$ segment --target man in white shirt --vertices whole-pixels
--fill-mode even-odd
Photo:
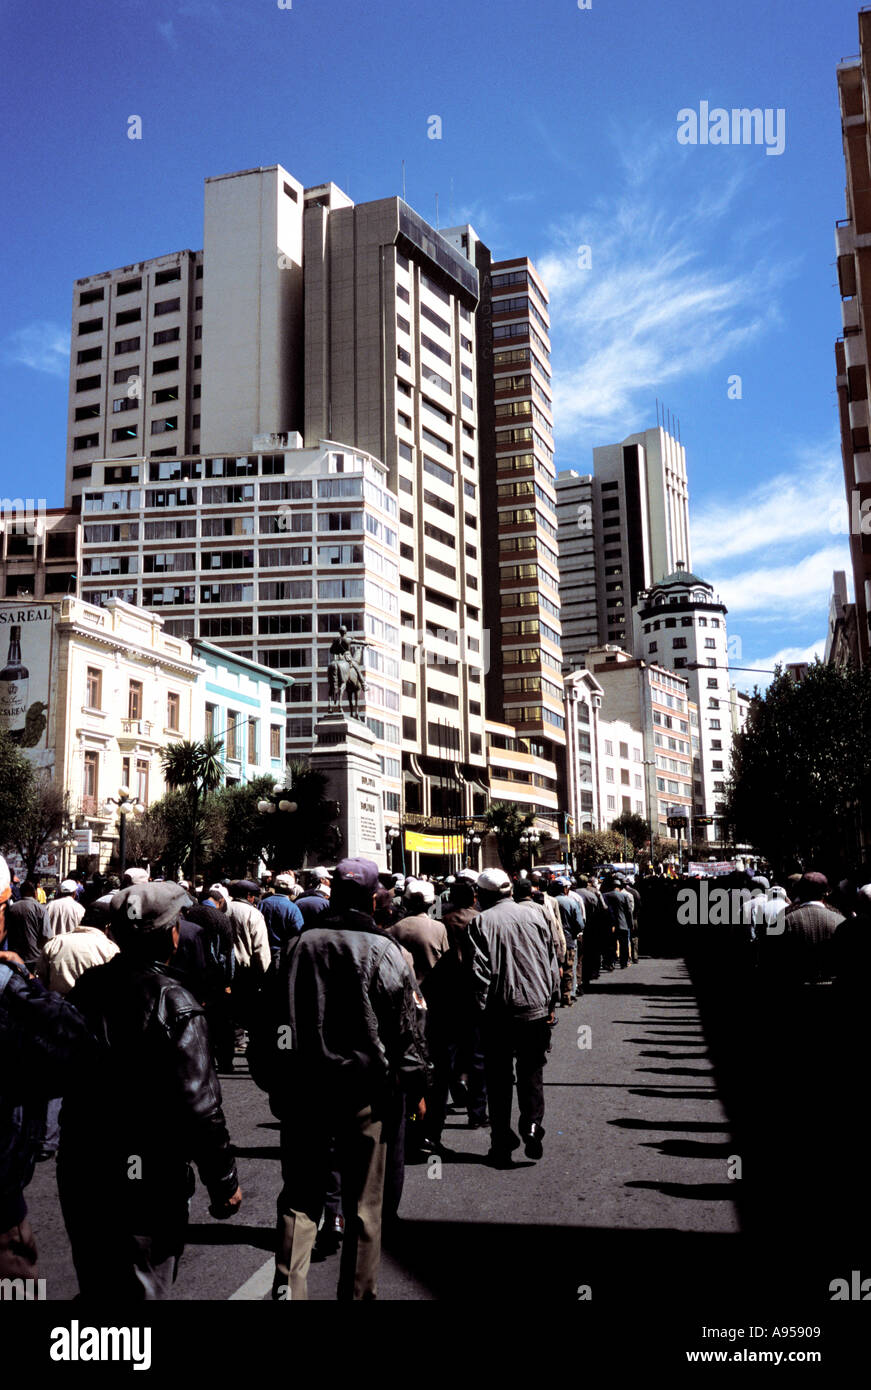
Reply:
[[[60,885],[57,895],[47,906],[49,934],[53,937],[72,931],[80,924],[85,912],[84,908],[76,899],[75,894],[79,885],[73,880],[64,880]]]

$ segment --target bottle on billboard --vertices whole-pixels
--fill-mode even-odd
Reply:
[[[28,703],[29,669],[21,662],[21,625],[11,625],[6,665],[0,671],[0,730],[7,733],[16,742],[21,742],[25,731]]]

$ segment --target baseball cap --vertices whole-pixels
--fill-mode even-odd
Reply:
[[[274,887],[277,889],[289,890],[293,888],[294,884],[290,877],[286,874],[278,874],[274,880]]]
[[[374,862],[364,859],[348,858],[339,862],[333,872],[333,882],[353,882],[358,884],[363,888],[375,892],[380,884],[378,867]]]
[[[176,883],[163,881],[132,885],[116,893],[111,900],[111,918],[113,927],[126,927],[142,932],[162,929],[175,924],[181,914],[183,908],[192,905],[194,899]]]
[[[229,891],[226,886],[220,883],[214,883],[208,890],[208,894],[220,896],[225,902],[228,898]]]
[[[124,875],[125,886],[149,882],[149,873],[147,869],[140,867],[132,867],[126,869]]]
[[[457,877],[461,880],[466,880],[474,884],[477,884],[479,877],[478,872],[470,868],[466,868],[461,870]]]
[[[74,894],[78,889],[78,884],[75,880],[67,879],[60,883],[59,892],[66,894]]]
[[[430,904],[434,902],[435,898],[435,891],[432,883],[422,879],[409,878],[406,882],[404,892],[404,898],[409,899],[415,896],[420,896],[426,904]]]
[[[511,881],[508,875],[503,869],[491,868],[483,871],[477,881],[478,890],[490,893],[503,893],[511,891]]]

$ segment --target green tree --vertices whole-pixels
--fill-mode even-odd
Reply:
[[[572,837],[571,847],[578,872],[590,874],[599,864],[613,862],[622,862],[624,839],[612,830],[604,831],[584,831]]]
[[[257,872],[260,859],[265,857],[264,852],[270,841],[267,819],[257,808],[259,800],[270,798],[274,785],[274,778],[263,775],[243,785],[220,788],[211,799],[216,813],[221,815],[223,826],[223,834],[220,851],[220,863],[212,861],[208,871],[223,872],[235,878],[241,878]]]
[[[534,814],[530,812],[522,812],[516,804],[496,801],[491,803],[483,817],[490,831],[495,835],[499,857],[505,871],[510,874],[517,872],[524,862],[527,852],[520,839],[522,832],[534,823]]]
[[[178,863],[194,878],[205,832],[205,800],[223,783],[224,767],[221,758],[223,742],[210,737],[200,742],[184,740],[167,746],[161,753],[165,781],[169,792],[179,792],[182,800],[166,807],[173,828],[172,837],[173,852],[182,855]]]
[[[27,802],[35,779],[31,763],[5,732],[0,732],[0,846],[3,850],[15,848],[15,833],[22,809]]]
[[[832,875],[854,865],[863,857],[863,826],[867,826],[871,797],[871,668],[834,667],[817,661],[799,683],[779,668],[764,695],[754,694],[745,730],[734,737],[731,778],[726,791],[725,831],[736,843],[753,845],[781,873],[820,867]]]
[[[35,878],[38,861],[50,842],[62,829],[67,813],[67,798],[61,788],[44,773],[32,775],[28,788],[20,806],[11,841],[23,860],[29,878]]]
[[[343,857],[344,850],[336,827],[336,805],[325,797],[327,778],[302,757],[287,760],[285,783],[288,788],[283,798],[297,806],[294,812],[277,811],[261,817],[262,831],[261,856],[271,870],[298,869],[310,861],[316,863],[320,860],[332,863]]]
[[[641,816],[633,812],[625,811],[611,823],[610,829],[627,840],[627,849],[634,851],[628,854],[628,858],[634,859],[636,853],[642,849],[648,842],[650,833],[648,822]]]

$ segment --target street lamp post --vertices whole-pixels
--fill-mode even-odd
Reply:
[[[529,871],[532,872],[533,866],[534,849],[540,840],[540,834],[536,829],[529,827],[521,832],[520,837],[520,843],[529,851]]]
[[[59,870],[59,880],[66,878],[68,873],[69,853],[76,845],[76,839],[69,824],[67,822],[58,836],[50,842],[52,847],[58,852]]]
[[[119,839],[119,872],[122,877],[126,867],[126,823],[128,815],[140,814],[146,809],[142,803],[133,797],[128,787],[123,786],[119,788],[118,798],[108,797],[107,802],[118,807]]]
[[[388,870],[393,871],[394,849],[395,842],[401,837],[401,828],[394,826],[388,826],[384,828],[387,845]]]
[[[647,776],[648,784],[647,798],[648,802],[648,823],[650,838],[650,864],[652,869],[654,863],[653,824],[653,796],[651,788],[651,781],[653,779],[655,789],[655,777],[651,779],[649,772]],[[643,766],[646,768],[655,768],[656,764],[654,759],[643,759]]]
[[[477,864],[478,852],[481,842],[481,838],[479,834],[471,829],[464,831],[464,842],[465,858],[469,862],[468,866],[474,869]],[[471,863],[472,856],[469,851],[474,851],[475,864]]]

